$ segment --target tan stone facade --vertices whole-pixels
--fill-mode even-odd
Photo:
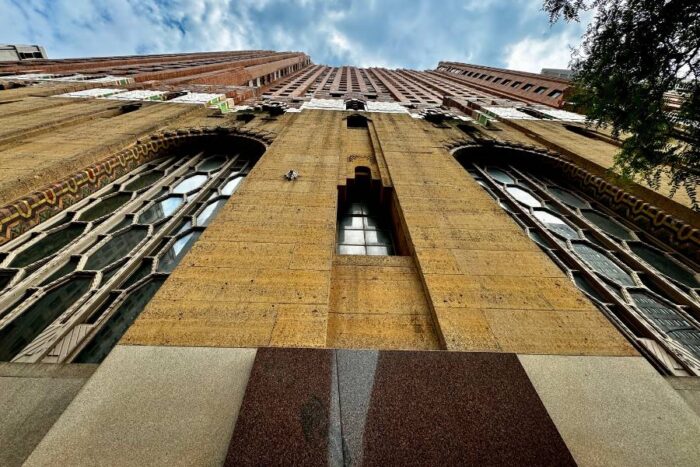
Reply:
[[[553,112],[549,118],[524,118],[521,111],[548,112],[540,99],[515,101],[450,76],[447,70],[425,72],[311,65],[305,55],[258,52],[234,56],[112,58],[97,62],[47,62],[47,72],[88,72],[94,68],[140,67],[137,82],[121,85],[120,92],[149,90],[182,91],[187,83],[202,84],[198,91],[221,92],[220,86],[237,86],[226,109],[214,101],[196,105],[171,99],[119,101],[105,97],[75,98],[67,93],[98,88],[92,84],[8,77],[0,96],[0,213],[3,229],[1,274],[8,277],[0,317],[0,332],[5,332],[21,301],[56,289],[56,282],[43,281],[64,253],[30,268],[14,265],[13,250],[43,235],[41,228],[90,201],[122,176],[172,156],[173,166],[209,150],[219,154],[250,156],[251,167],[235,192],[198,233],[199,237],[168,276],[153,269],[162,286],[114,339],[118,345],[31,457],[28,465],[47,465],[55,452],[86,465],[94,461],[93,446],[112,446],[104,439],[64,442],[75,424],[94,426],[114,414],[94,408],[102,394],[110,394],[109,411],[154,400],[144,413],[158,427],[131,459],[178,459],[153,448],[168,445],[172,405],[182,404],[192,420],[207,412],[183,456],[198,465],[197,448],[208,449],[201,459],[237,464],[249,433],[246,423],[268,423],[244,401],[253,399],[261,373],[272,371],[271,381],[293,381],[283,370],[338,378],[343,405],[342,356],[380,357],[379,368],[408,351],[421,363],[405,371],[408,391],[425,383],[432,367],[445,381],[459,372],[449,365],[463,358],[480,362],[473,368],[515,368],[505,383],[496,377],[479,394],[526,381],[538,402],[529,408],[559,417],[542,432],[564,444],[579,462],[590,463],[589,441],[610,459],[620,459],[608,439],[627,435],[631,444],[642,442],[623,425],[637,414],[621,375],[649,383],[649,414],[676,413],[659,430],[666,458],[687,460],[674,424],[683,419],[689,437],[698,430],[697,417],[659,375],[676,375],[693,382],[698,369],[689,353],[644,323],[633,292],[663,296],[693,326],[698,318],[697,288],[682,286],[687,277],[666,276],[635,258],[627,245],[645,244],[668,253],[692,275],[700,242],[700,219],[689,194],[623,182],[609,172],[619,143],[603,133],[592,133],[572,114]],[[91,317],[104,307],[91,305],[62,317],[29,339],[35,351],[5,350],[16,361],[0,367],[0,376],[14,377],[21,362],[66,363],[79,361],[80,351],[105,322]],[[383,256],[338,254],[342,210],[358,186],[369,186],[392,229],[396,254]],[[534,183],[539,175],[585,198],[635,232],[624,243],[612,240],[551,195],[548,182]],[[575,408],[597,429],[585,443],[576,436],[577,425],[561,413],[566,384],[582,384],[569,392],[593,397]],[[545,202],[522,200],[479,170],[493,166],[522,171],[523,185]],[[626,412],[619,425],[604,425],[605,391],[596,378],[616,372],[611,392]],[[578,237],[548,237],[547,223],[538,224],[533,214],[540,209],[561,217],[579,230]],[[586,263],[575,256],[575,245],[584,242],[613,260]],[[214,382],[211,394],[188,388],[187,371]],[[607,274],[620,271],[635,283],[616,293]],[[119,416],[119,422],[103,431],[116,440],[134,421]],[[91,224],[103,240],[114,233],[110,218]],[[697,386],[683,382],[683,396],[696,401]],[[214,62],[175,72],[183,60]],[[84,382],[70,388],[56,419]],[[280,389],[283,398],[307,390],[301,386]],[[92,274],[82,260],[74,277]],[[158,64],[172,64],[172,70],[146,70]],[[594,292],[581,285],[580,278],[590,278]],[[640,463],[656,458],[654,453],[641,453]],[[216,429],[221,439],[209,439],[206,431]],[[258,160],[249,147],[265,149]],[[478,407],[498,407],[502,402],[489,401]],[[299,175],[292,181],[284,176],[292,169]],[[221,398],[213,406],[199,398]],[[232,433],[242,403],[238,431]],[[22,461],[32,452],[24,445]],[[142,253],[148,262],[157,255]]]
[[[352,112],[305,111],[300,114],[288,114],[269,122],[259,116],[243,126],[233,116],[223,119],[204,109],[153,103],[132,114],[111,118],[71,121],[66,132],[45,131],[22,146],[12,142],[6,151],[8,157],[26,153],[44,160],[42,170],[51,175],[23,179],[14,168],[17,162],[7,166],[4,200],[27,188],[39,188],[48,176],[59,179],[106,154],[105,146],[113,151],[156,129],[178,130],[214,123],[275,134],[272,144],[242,186],[124,338],[124,343],[145,345],[355,347],[409,349],[500,350],[511,352],[610,355],[634,353],[607,321],[509,217],[454,160],[445,143],[465,136],[455,128],[440,128],[407,115],[372,114],[368,130],[347,129],[345,120]],[[395,190],[399,213],[410,243],[411,256],[361,259],[334,255],[338,186],[351,176],[358,161],[375,160],[373,177]],[[68,109],[99,113],[109,106],[101,102],[65,102],[56,98],[61,117],[31,113],[34,128],[47,128],[52,118],[64,118]],[[289,183],[281,175],[292,167],[302,176]],[[571,139],[552,142],[573,148]],[[519,141],[536,143],[521,134]],[[496,130],[483,134],[501,136]],[[36,173],[32,165],[23,170]]]

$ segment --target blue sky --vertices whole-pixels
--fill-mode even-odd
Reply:
[[[315,63],[334,65],[378,66],[421,69],[434,68],[439,60],[450,60],[538,72],[543,67],[567,67],[570,55],[569,47],[578,45],[586,24],[549,24],[547,15],[541,9],[542,0],[230,0],[0,0],[0,43],[25,43],[45,45],[50,58],[253,49],[296,50],[309,53]]]

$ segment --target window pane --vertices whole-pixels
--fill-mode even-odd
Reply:
[[[0,330],[0,361],[9,361],[21,350],[36,337],[52,322],[87,292],[92,281],[92,277],[76,277],[58,287],[53,289],[41,298],[13,321],[13,326],[7,326]]]
[[[339,229],[338,243],[343,244],[351,244],[362,245],[365,243],[364,236],[364,232],[361,230],[351,230]]]
[[[125,185],[124,189],[128,191],[137,191],[142,189],[153,184],[163,177],[165,174],[163,171],[152,170],[142,175],[141,175]]]
[[[516,199],[516,200],[525,205],[529,207],[541,207],[542,205],[539,200],[538,200],[529,192],[520,188],[510,186],[505,189]]]
[[[91,221],[102,217],[113,212],[129,201],[131,197],[131,193],[120,193],[109,197],[95,203],[93,207],[82,213],[79,218],[80,220]]]
[[[206,159],[197,166],[198,170],[205,171],[212,171],[221,168],[226,161],[223,157],[216,156],[214,157],[210,157]]]
[[[629,245],[632,251],[641,258],[662,273],[679,282],[689,287],[694,288],[700,287],[700,282],[697,277],[693,272],[677,263],[673,260],[657,250],[640,243],[633,243]]]
[[[562,218],[547,211],[537,210],[532,214],[550,230],[568,239],[576,239],[580,238],[578,232],[568,225]]]
[[[387,245],[391,244],[391,240],[390,236],[383,231],[379,230],[366,230],[365,233],[365,240],[368,245]]]
[[[194,175],[183,180],[177,184],[173,190],[174,193],[180,194],[184,194],[199,188],[205,183],[207,179],[207,175]]]
[[[621,285],[630,286],[634,286],[635,283],[631,276],[622,269],[614,262],[601,252],[584,244],[578,243],[574,243],[573,248],[577,255],[583,259],[592,269],[614,282]]]
[[[25,267],[41,259],[49,256],[55,253],[77,238],[85,229],[85,225],[77,224],[70,224],[69,226],[53,233],[48,235],[44,238],[17,255],[14,260],[9,264],[13,267]]]
[[[242,181],[244,177],[237,177],[230,180],[226,183],[222,189],[222,194],[229,196],[233,194],[236,190]]]
[[[160,283],[174,269],[194,243],[207,223],[211,220],[247,174],[249,161],[245,159],[231,164],[231,158],[219,155],[199,160],[185,157],[159,162],[161,166],[169,165],[167,170],[154,170],[150,167],[135,176],[124,176],[99,193],[106,193],[89,204],[81,203],[73,208],[80,219],[89,220],[108,217],[105,222],[92,225],[89,231],[85,222],[68,224],[41,238],[32,247],[30,235],[52,230],[50,226],[39,225],[16,242],[22,249],[9,266],[19,268],[22,275],[16,285],[23,294],[14,304],[0,310],[0,316],[6,316],[22,305],[24,312],[0,324],[0,334],[8,333],[19,325],[24,337],[20,344],[12,344],[12,358],[22,361],[35,359],[39,354],[17,354],[25,348],[34,350],[37,345],[52,358],[60,354],[61,363],[87,335],[73,331],[71,340],[62,340],[63,333],[77,323],[63,315],[75,301],[85,296],[91,285],[95,284],[95,292],[107,298],[96,308],[89,299],[73,316],[84,318],[81,324],[103,326],[102,314],[113,308],[111,303],[124,298],[125,290],[141,281],[141,285],[136,292],[146,300],[152,296],[146,284]],[[58,253],[63,256],[45,266],[50,270],[36,268],[20,270]],[[115,343],[110,332],[101,328],[103,342],[95,344],[108,351]],[[71,274],[68,285],[55,286],[47,292],[42,288]],[[59,328],[59,332],[44,336],[41,332],[52,323]],[[94,274],[86,275],[82,271],[100,271],[102,280],[96,283]],[[36,328],[31,334],[24,332],[27,323]],[[182,194],[171,194],[170,181],[176,180],[174,190]],[[138,315],[143,306],[128,307]],[[75,293],[70,285],[74,287],[86,285]],[[176,222],[161,222],[177,216]],[[135,300],[138,295],[132,295],[125,303]],[[193,215],[198,223],[192,231]],[[141,225],[158,223],[156,228]],[[33,342],[41,334],[42,343]],[[124,211],[117,216],[113,213],[118,209]],[[120,194],[119,187],[130,192]],[[173,239],[178,233],[184,236]],[[39,280],[39,270],[44,278]],[[61,218],[68,221],[68,214]],[[99,245],[94,249],[88,245]],[[10,279],[14,276],[5,274]]]
[[[86,264],[86,269],[93,270],[101,269],[126,255],[147,236],[148,230],[144,228],[135,227],[117,235],[101,247],[91,255]]]
[[[338,254],[345,255],[366,255],[366,250],[364,246],[349,245],[345,245],[339,244],[337,250]]]
[[[340,223],[340,227],[347,229],[363,229],[364,224],[363,221],[364,217],[351,216],[341,218]]]
[[[583,200],[577,196],[565,190],[561,189],[557,187],[549,187],[548,189],[552,194],[552,195],[558,199],[563,203],[571,207],[578,208],[583,208],[588,207],[588,203]]]
[[[144,224],[149,224],[154,223],[172,215],[184,202],[183,198],[179,196],[171,196],[160,201],[154,204],[139,216],[138,222]]]
[[[373,246],[367,246],[367,255],[380,255],[384,256],[393,255],[393,250],[388,246],[379,246],[375,245]]]
[[[171,273],[177,265],[198,238],[201,232],[192,232],[180,238],[179,238],[167,252],[163,254],[159,261],[158,271]]]
[[[501,170],[492,168],[485,169],[489,175],[495,180],[503,184],[514,184],[515,180],[507,174]]]
[[[75,361],[79,363],[100,363],[111,350],[158,290],[164,281],[164,278],[155,278],[135,291],[130,294],[109,319],[88,345],[79,355]]]
[[[208,204],[205,208],[197,217],[197,224],[201,226],[208,225],[209,221],[214,214],[222,207],[227,200],[221,199]]]
[[[618,238],[626,240],[630,240],[634,238],[629,230],[609,217],[597,213],[593,211],[586,210],[581,212],[585,218],[605,232]]]

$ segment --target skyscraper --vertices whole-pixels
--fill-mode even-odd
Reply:
[[[0,63],[0,197],[0,361],[0,400],[10,415],[0,422],[1,465],[28,465],[405,464],[694,464],[698,457],[700,390],[700,224],[695,192],[676,192],[664,179],[661,191],[618,179],[608,170],[621,143],[603,129],[588,127],[569,101],[569,81],[554,77],[448,61],[429,71],[321,66],[300,52],[245,51]]]

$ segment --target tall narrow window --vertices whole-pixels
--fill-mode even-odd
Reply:
[[[69,211],[39,225],[2,248],[3,259],[0,265],[0,285],[3,289],[0,299],[0,360],[23,362],[100,362],[135,319],[214,217],[238,187],[257,157],[214,152],[186,156],[168,157],[142,166],[73,206]]]
[[[693,262],[583,193],[558,182],[541,173],[530,172],[508,164],[494,165],[486,163],[462,161],[468,171],[560,266],[565,270],[571,279],[631,341],[643,353],[664,373],[679,375],[700,375],[700,267]]]
[[[382,199],[381,192],[376,185],[372,186],[370,169],[366,167],[357,167],[354,180],[350,180],[346,190],[341,190],[341,199],[339,203],[337,233],[337,254],[344,255],[389,255],[402,254],[397,249],[395,238],[401,236],[400,230],[392,221],[391,211],[386,207],[390,194],[385,194],[386,198]]]

